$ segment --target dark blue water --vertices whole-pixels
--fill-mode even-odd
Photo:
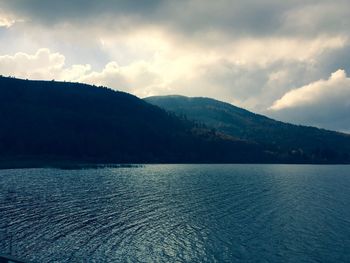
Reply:
[[[350,262],[350,166],[243,165],[151,165],[139,168],[128,168],[85,170],[33,169],[0,171],[0,252],[8,253],[37,262],[316,262]]]

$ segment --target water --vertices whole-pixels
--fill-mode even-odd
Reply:
[[[8,253],[37,262],[350,262],[350,166],[243,165],[150,165],[140,168],[114,168],[81,170],[38,169],[0,170],[0,252]]]

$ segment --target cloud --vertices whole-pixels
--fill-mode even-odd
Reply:
[[[69,21],[71,23],[77,23],[89,21],[97,21],[101,20],[101,17],[106,18],[113,16],[114,17],[132,17],[136,18],[150,15],[162,1],[158,0],[128,1],[130,0],[108,0],[104,1],[94,0],[70,0],[52,1],[30,0],[23,1],[21,0],[13,0],[9,1],[5,0],[0,1],[2,7],[25,17],[32,22],[44,23],[48,26]]]
[[[0,56],[0,74],[7,76],[14,76],[23,78],[42,79],[54,79],[71,80],[75,78],[79,77],[86,72],[90,70],[90,65],[74,65],[70,67],[65,67],[65,57],[61,54],[56,52],[55,54],[48,49],[44,48],[39,50],[34,54],[29,54],[21,52],[17,53],[13,56],[9,55]]]
[[[239,104],[252,110],[262,110],[281,94],[303,74],[310,74],[309,66],[315,64],[315,58],[330,50],[338,50],[347,44],[347,39],[340,37],[328,37],[323,36],[310,40],[286,38],[269,38],[265,39],[251,38],[245,38],[220,45],[211,45],[209,50],[206,45],[197,45],[154,28],[152,29],[139,29],[124,35],[99,37],[101,48],[111,59],[99,70],[89,64],[85,65],[77,64],[67,65],[65,56],[58,52],[53,53],[46,49],[40,49],[33,55],[25,53],[18,53],[13,56],[8,55],[0,57],[0,74],[29,78],[52,79],[84,82],[101,85],[130,92],[141,97],[153,95],[180,94],[194,96],[208,96]]]
[[[319,105],[320,102],[329,102],[333,99],[338,99],[342,98],[345,94],[350,96],[350,79],[346,77],[346,72],[340,69],[333,73],[328,80],[320,80],[305,86],[292,90],[287,93],[280,99],[276,101],[270,109],[275,110],[279,110],[296,107],[314,105]]]
[[[13,15],[5,12],[0,9],[0,28],[3,27],[8,28],[15,24],[15,23],[20,21],[22,22],[24,21],[17,18]]]
[[[151,95],[154,90],[160,85],[162,85],[162,81],[163,81],[160,77],[158,72],[153,72],[151,65],[144,62],[140,62],[136,63],[126,66],[121,66],[114,62],[109,62],[104,68],[101,72],[91,72],[85,75],[80,76],[77,80],[80,82],[82,82],[105,86],[116,89],[121,90],[132,93],[141,97]]]
[[[21,52],[12,56],[10,55],[0,56],[0,74],[7,76],[14,76],[22,78],[37,79],[51,79],[87,83],[106,86],[118,90],[126,91],[142,97],[158,94],[165,89],[164,85],[169,81],[173,81],[172,76],[176,72],[166,68],[162,69],[164,61],[160,60],[156,60],[152,62],[138,61],[121,67],[117,62],[113,61],[107,63],[101,71],[95,70],[88,64],[84,65],[76,64],[69,66],[65,65],[65,56],[57,52],[52,52],[48,49],[40,49],[34,54],[29,54]],[[172,66],[172,70],[176,69]]]
[[[349,18],[350,12],[348,0],[338,0],[336,1],[322,1],[310,3],[306,1],[303,5],[295,6],[285,13],[284,20],[283,30],[287,32],[303,34],[307,36],[318,34],[319,32],[338,33],[343,32],[348,33],[350,24]]]
[[[45,78],[49,77],[50,73],[59,69],[63,67],[65,59],[63,55],[56,53],[52,53],[47,49],[39,49],[34,55],[30,55],[22,52],[17,53],[12,56],[10,55],[0,56],[0,70],[1,74],[6,75],[15,75],[19,77],[39,76],[41,75]]]
[[[350,12],[348,0],[329,1],[325,0],[311,0],[306,2],[299,0],[288,1],[272,0],[251,0],[247,1],[235,0],[181,0],[177,1],[167,0],[146,0],[140,1],[118,0],[63,0],[59,1],[23,0],[0,0],[1,6],[36,23],[44,24],[50,26],[62,23],[87,24],[97,24],[109,27],[119,28],[122,20],[134,26],[143,25],[158,25],[190,36],[205,34],[212,31],[216,31],[245,36],[262,36],[281,35],[286,36],[297,33],[318,35],[320,27],[326,33],[337,33],[347,30]]]
[[[306,123],[331,129],[337,129],[346,131],[350,131],[350,78],[348,78],[345,71],[340,69],[331,74],[331,76],[325,80],[322,79],[288,92],[281,98],[273,103],[270,109],[272,111],[272,115],[286,120],[304,124]]]

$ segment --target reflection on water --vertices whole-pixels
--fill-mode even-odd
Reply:
[[[350,262],[350,166],[240,165],[149,165],[140,168],[129,167],[86,170],[30,169],[0,171],[0,251],[38,262],[124,262],[230,262],[235,261],[282,262]]]

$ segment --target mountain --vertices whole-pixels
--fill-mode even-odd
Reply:
[[[102,87],[97,87],[85,84],[50,81],[34,81],[0,77],[0,166],[4,167],[27,166],[44,166],[51,163],[77,162],[82,163],[163,163],[242,162],[278,162],[277,158],[264,151],[258,144],[241,140],[219,133],[190,121],[182,119],[142,100],[132,95]]]
[[[192,98],[181,96],[157,96],[144,99],[148,102],[188,119],[193,120],[215,129],[220,132],[237,138],[259,144],[263,148],[272,155],[278,158],[281,162],[332,163],[350,163],[350,135],[337,132],[310,127],[294,125],[277,121],[232,105],[227,103],[208,98],[196,97]]]
[[[48,166],[52,164],[82,163],[86,164],[115,163],[350,163],[350,135],[278,122],[222,102],[206,98],[189,98],[177,96],[153,97],[142,100],[132,95],[106,88],[77,83],[49,81],[37,81],[0,77],[0,167],[9,167]]]

